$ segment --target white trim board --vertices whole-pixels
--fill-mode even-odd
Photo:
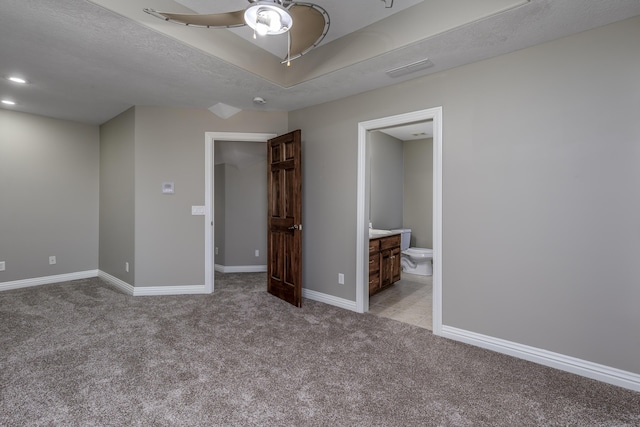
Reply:
[[[204,286],[207,294],[213,292],[214,288],[214,272],[213,247],[215,242],[214,229],[214,176],[215,154],[214,145],[215,141],[265,142],[277,136],[277,134],[269,133],[248,133],[226,132],[205,132],[205,282]]]
[[[130,295],[134,295],[134,286],[117,278],[117,277],[111,275],[103,271],[99,271],[98,277],[104,281],[114,286],[124,293]]]
[[[246,273],[263,272],[267,272],[267,265],[256,265],[234,266],[226,266],[218,264],[214,264],[214,270],[223,273]]]
[[[305,298],[319,302],[353,311],[357,311],[356,306],[356,302],[315,291],[309,289],[303,288],[302,293],[303,298]]]
[[[12,281],[0,283],[0,291],[16,289],[57,283],[68,281],[90,278],[94,277],[98,277],[98,270],[88,270],[86,271],[78,272],[34,278]]]
[[[133,296],[150,296],[173,295],[209,294],[204,285],[165,286],[135,287],[121,280],[116,277],[102,271],[99,271],[98,277],[108,283],[114,286],[126,294]]]
[[[448,326],[442,325],[440,336],[462,342],[547,366],[589,378],[640,392],[640,375],[633,373],[553,352],[492,337]]]

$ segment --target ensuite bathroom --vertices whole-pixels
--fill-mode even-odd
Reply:
[[[432,330],[432,280],[433,238],[432,234],[433,194],[433,143],[431,121],[394,128],[371,131],[368,136],[369,170],[369,313],[389,318]]]

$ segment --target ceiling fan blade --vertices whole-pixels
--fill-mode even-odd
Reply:
[[[182,14],[159,12],[152,9],[145,8],[144,11],[149,14],[158,18],[171,22],[189,26],[210,28],[213,27],[223,28],[236,27],[246,25],[244,19],[244,10],[239,11],[215,14]]]
[[[290,43],[290,52],[289,57],[284,59],[282,63],[295,59],[305,54],[319,44],[328,32],[329,26],[329,16],[324,9],[314,4],[300,3],[295,2],[288,10],[293,19],[293,23],[292,27],[289,31]]]

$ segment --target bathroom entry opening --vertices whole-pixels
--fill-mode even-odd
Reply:
[[[398,218],[398,212],[379,212],[372,217],[372,205],[377,201],[371,199],[372,183],[377,177],[372,176],[377,173],[372,167],[372,152],[370,143],[372,136],[381,133],[389,134],[395,139],[402,141],[413,139],[428,139],[432,135],[420,135],[425,129],[433,128],[432,161],[432,182],[416,183],[416,185],[430,185],[432,190],[431,195],[432,212],[420,212],[418,218],[410,220],[419,228],[431,228],[431,233],[433,253],[433,302],[432,307],[433,325],[433,334],[440,335],[442,325],[442,303],[441,299],[442,289],[442,160],[442,107],[413,112],[359,123],[358,152],[357,229],[356,301],[357,311],[364,312],[369,311],[368,266],[368,245],[369,235],[368,231],[370,218],[375,228],[385,228],[379,226],[386,220],[396,223],[402,222],[402,228],[406,227],[404,218]],[[386,215],[396,216],[395,219],[382,219]],[[390,172],[389,179],[393,179],[394,172]],[[404,175],[401,171],[402,178],[404,182]],[[425,234],[423,229],[421,234]]]

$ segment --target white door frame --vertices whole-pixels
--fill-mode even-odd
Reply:
[[[367,275],[365,269],[368,264],[368,220],[369,216],[368,195],[366,194],[369,165],[369,154],[367,150],[367,136],[369,131],[388,127],[429,120],[433,120],[433,265],[433,333],[440,336],[442,332],[442,160],[442,107],[427,109],[358,123],[357,210],[356,305],[356,311],[362,313],[368,311],[369,307],[368,288],[365,284]]]
[[[212,293],[214,290],[214,268],[213,257],[215,240],[214,239],[214,191],[215,187],[214,182],[214,168],[215,162],[214,155],[214,141],[221,141],[258,142],[265,142],[277,136],[277,134],[269,133],[247,133],[225,132],[205,132],[205,293]]]

